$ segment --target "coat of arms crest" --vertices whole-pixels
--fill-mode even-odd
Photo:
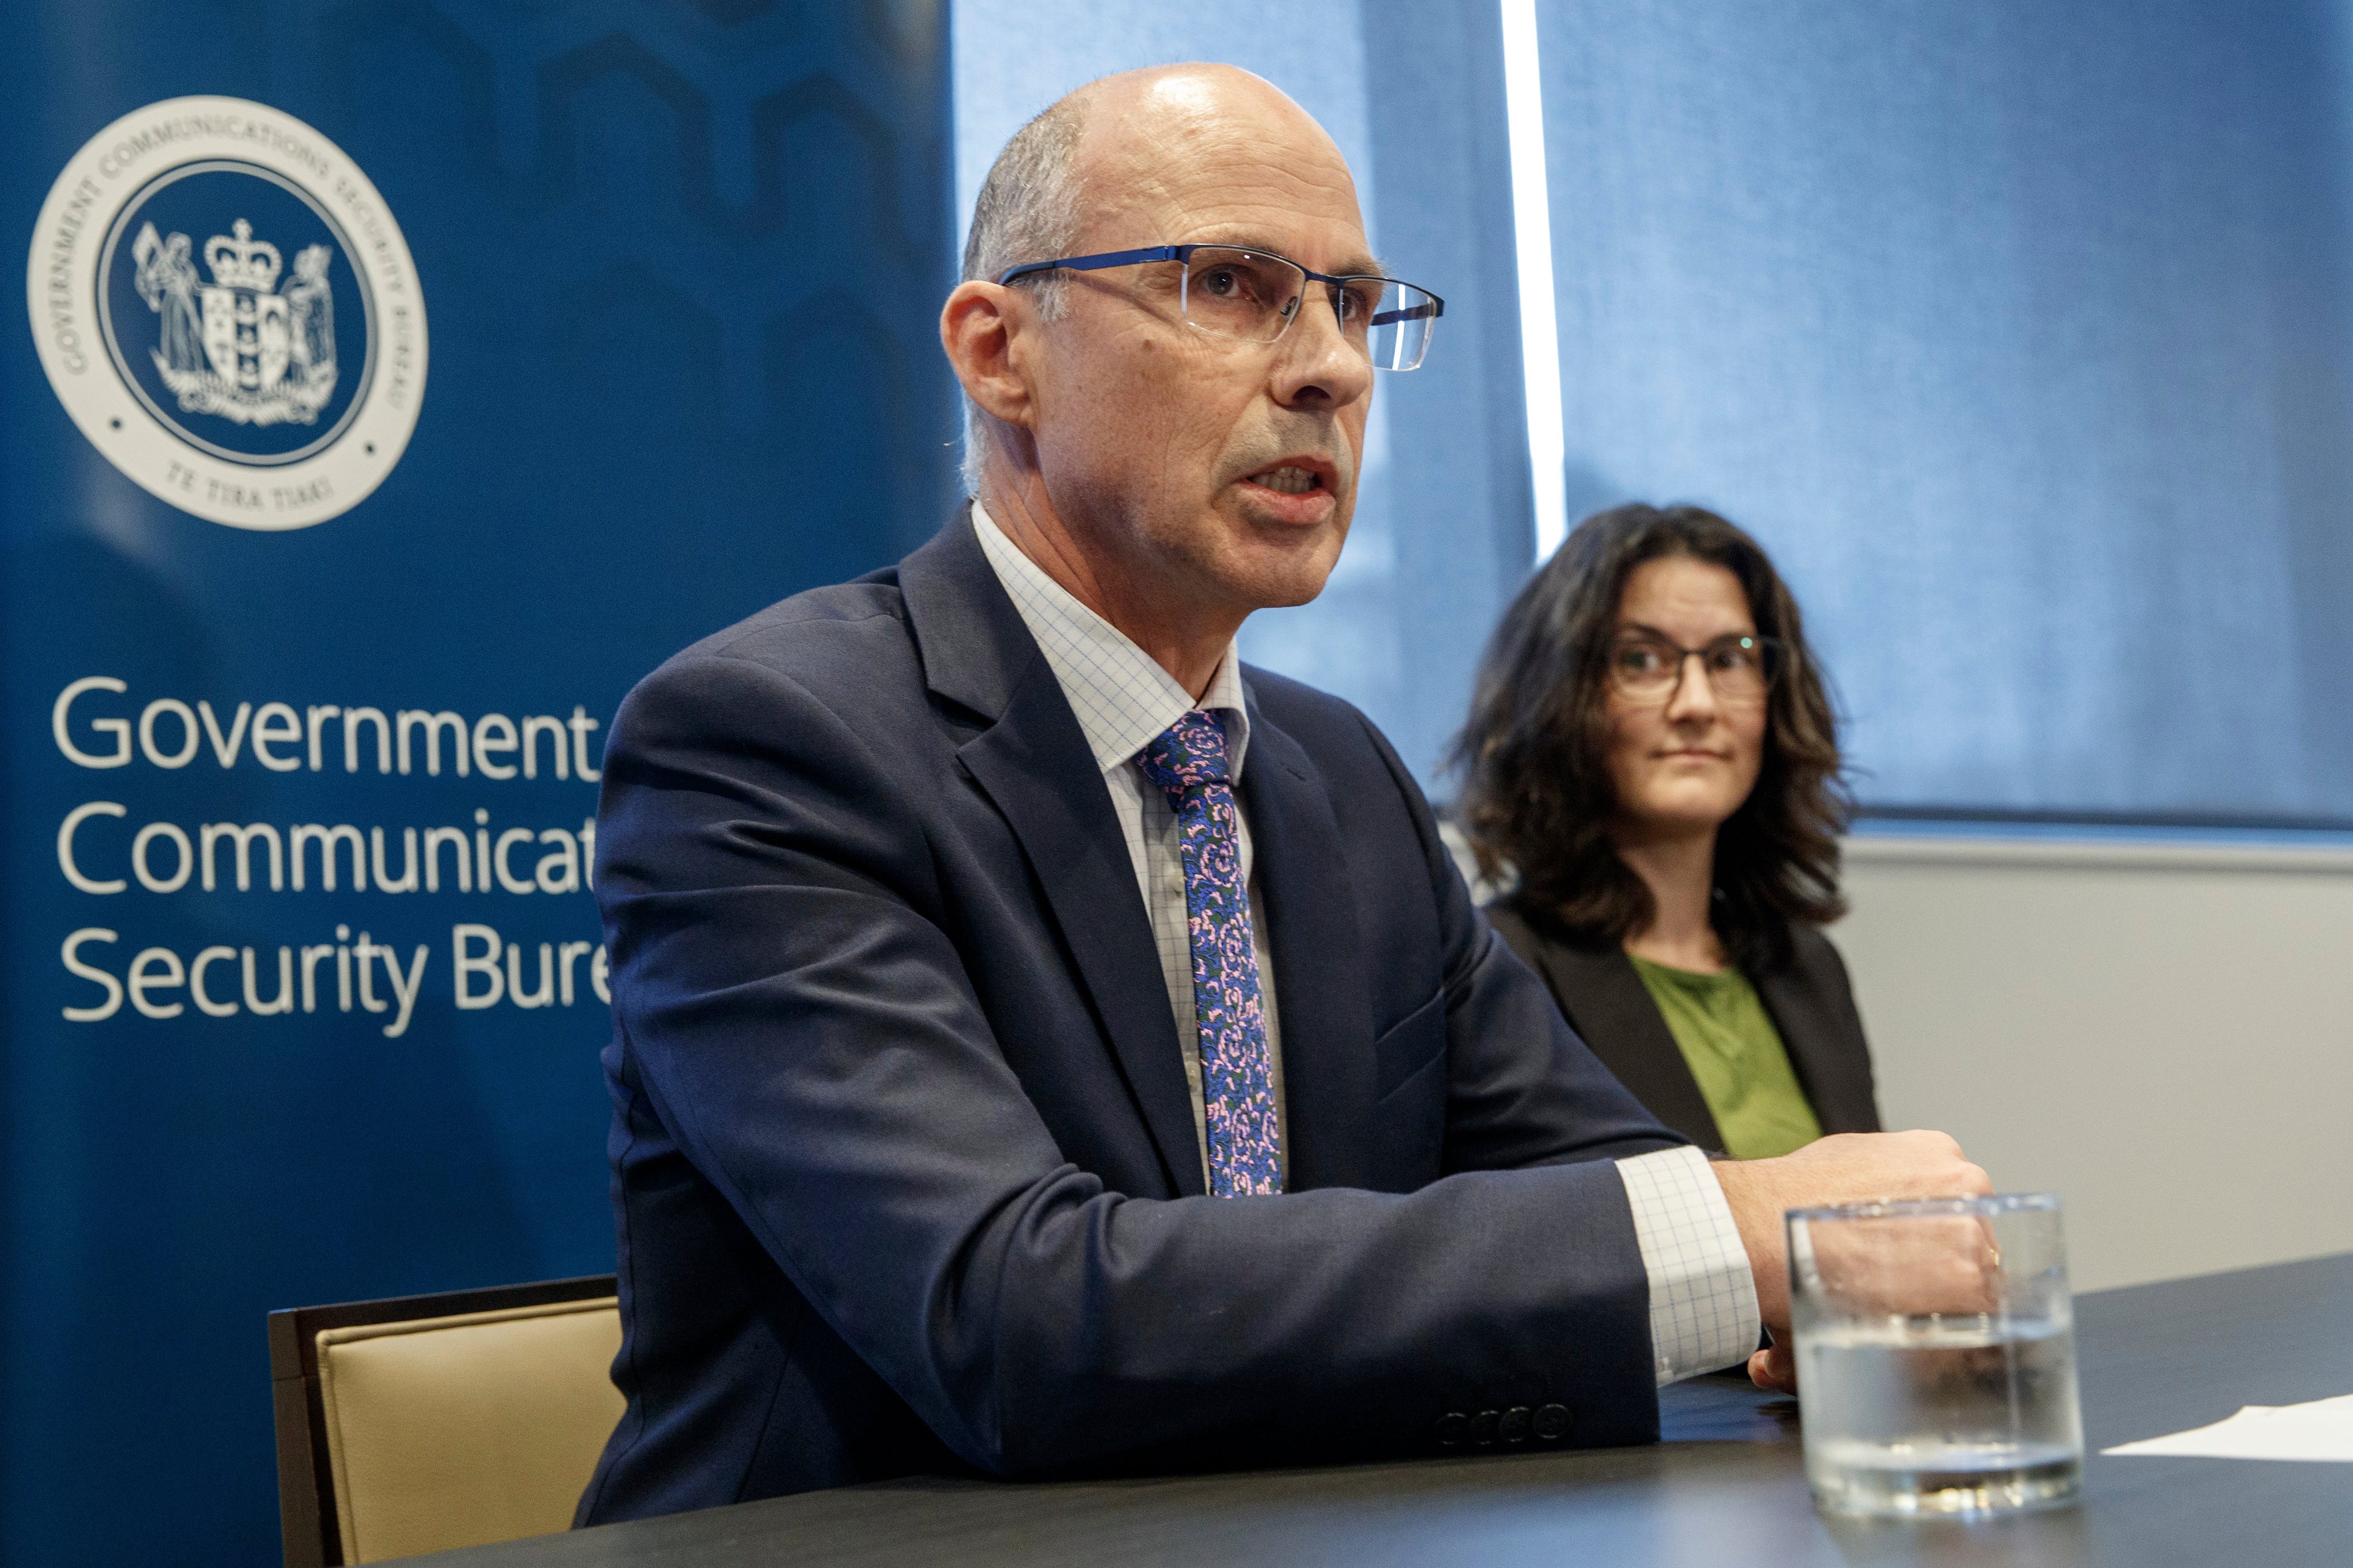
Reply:
[[[102,458],[164,504],[222,526],[268,532],[309,528],[362,505],[400,460],[415,431],[427,371],[427,314],[415,266],[393,214],[365,173],[320,132],[269,103],[220,95],[185,95],[140,106],[94,132],[52,182],[27,258],[26,301],[40,363],[61,405]]]
[[[332,291],[327,274],[334,254],[328,244],[313,244],[296,254],[292,280],[277,289],[283,259],[275,245],[253,237],[250,223],[238,217],[228,236],[214,235],[202,252],[215,280],[205,286],[191,259],[189,236],[178,232],[161,237],[153,224],[143,224],[133,244],[137,291],[160,319],[160,340],[150,351],[162,381],[177,397],[181,411],[222,416],[240,425],[312,424],[332,395],[337,375]]]

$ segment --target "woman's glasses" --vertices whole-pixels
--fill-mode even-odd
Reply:
[[[1784,646],[1778,639],[1737,633],[1715,639],[1698,648],[1687,648],[1653,634],[1622,634],[1610,646],[1608,672],[1613,688],[1627,700],[1647,705],[1670,701],[1679,688],[1687,661],[1695,658],[1717,700],[1727,704],[1751,704],[1762,701],[1784,664]]]

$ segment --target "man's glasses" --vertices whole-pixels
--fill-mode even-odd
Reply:
[[[1148,247],[1060,258],[1013,267],[998,276],[999,285],[1058,269],[1087,271],[1154,263],[1176,263],[1177,309],[1189,325],[1213,335],[1264,344],[1278,340],[1300,314],[1311,282],[1324,284],[1343,337],[1378,370],[1410,371],[1421,364],[1444,301],[1434,294],[1395,279],[1372,275],[1334,276],[1317,273],[1272,253],[1223,246],[1189,244]]]
[[[1718,701],[1747,706],[1763,700],[1784,664],[1784,645],[1778,639],[1737,633],[1719,637],[1698,648],[1685,648],[1663,638],[1645,634],[1627,634],[1613,641],[1609,655],[1609,675],[1614,689],[1630,700],[1646,705],[1668,702],[1680,686],[1687,660],[1696,658]]]

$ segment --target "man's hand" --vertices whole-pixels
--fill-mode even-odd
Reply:
[[[1967,1161],[1956,1141],[1940,1131],[1915,1131],[1889,1134],[1837,1134],[1825,1137],[1785,1157],[1750,1162],[1720,1162],[1713,1165],[1750,1261],[1761,1316],[1777,1342],[1751,1358],[1749,1371],[1759,1386],[1794,1392],[1795,1370],[1788,1344],[1789,1306],[1784,1212],[1790,1208],[1889,1199],[1978,1195],[1991,1191],[1985,1171]]]

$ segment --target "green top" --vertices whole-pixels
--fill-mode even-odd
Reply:
[[[1777,1029],[1750,982],[1736,967],[1712,975],[1663,965],[1628,954],[1670,1029],[1725,1140],[1725,1152],[1739,1160],[1783,1155],[1822,1136],[1821,1127],[1797,1078]]]

